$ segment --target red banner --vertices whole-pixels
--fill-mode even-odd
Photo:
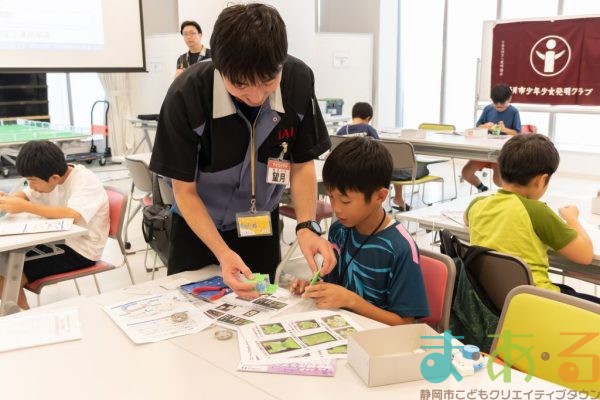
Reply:
[[[600,18],[580,18],[550,21],[535,21],[497,24],[493,31],[492,67],[491,82],[493,86],[499,83],[507,83],[513,90],[513,102],[560,105],[600,105]]]

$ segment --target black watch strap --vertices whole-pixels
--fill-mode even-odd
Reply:
[[[301,222],[297,224],[295,229],[296,233],[300,230],[305,228],[310,230],[318,235],[322,235],[324,233],[323,232],[318,222],[317,222],[313,220],[311,220],[307,221]]]

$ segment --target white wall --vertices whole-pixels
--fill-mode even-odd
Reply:
[[[372,103],[372,82],[373,58],[372,53],[373,39],[371,34],[335,33],[319,33],[316,37],[315,47],[319,49],[316,60],[315,69],[315,90],[318,98],[340,98],[344,99],[343,115],[350,116],[352,106],[359,101]],[[336,64],[335,60],[343,61],[342,65]]]
[[[148,73],[131,73],[130,78],[130,87],[132,110],[132,115],[158,113],[165,95],[174,77],[176,60],[179,55],[188,51],[178,30],[172,33],[151,35],[146,35],[146,61]],[[289,53],[303,60],[314,69],[316,51],[315,46],[315,17],[314,2],[310,0],[293,1],[277,0],[272,0],[268,2],[277,8],[285,22],[287,27]],[[180,0],[178,4],[179,23],[185,20],[195,20],[200,24],[203,32],[202,43],[208,47],[213,26],[219,14],[230,1],[214,0]]]
[[[278,10],[286,24],[288,37],[288,52],[312,66],[314,61],[315,51],[314,45],[315,31],[315,2],[311,0],[269,0],[263,2],[274,6]],[[208,46],[213,25],[222,9],[233,2],[229,0],[179,0],[179,21],[188,20],[195,20],[201,25],[203,32],[203,43]],[[185,44],[181,40],[182,49],[181,53],[185,52]]]

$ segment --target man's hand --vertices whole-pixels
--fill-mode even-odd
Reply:
[[[305,289],[309,284],[310,282],[305,280],[297,279],[295,279],[291,285],[289,289],[292,294],[297,295],[301,295],[304,293]]]
[[[9,213],[17,213],[26,212],[29,204],[29,201],[23,199],[19,197],[7,196],[0,196],[0,210]]]
[[[315,301],[315,305],[319,308],[335,309],[340,308],[347,308],[351,309],[354,299],[357,295],[353,292],[337,284],[325,283],[318,283],[311,286],[306,286],[303,296],[303,298],[311,298]]]
[[[312,272],[315,273],[318,269],[314,257],[318,254],[322,255],[323,261],[321,269],[321,275],[323,276],[332,271],[337,262],[333,249],[332,244],[309,229],[302,229],[298,231],[297,236],[300,248],[310,267]]]
[[[250,269],[245,264],[239,255],[230,249],[220,257],[218,258],[221,268],[224,282],[240,297],[247,299],[253,299],[259,297],[259,293],[255,289],[255,285],[252,283],[245,283],[240,280],[240,273],[248,279],[252,279],[253,275]]]

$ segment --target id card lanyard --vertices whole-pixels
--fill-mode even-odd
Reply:
[[[255,176],[255,125],[260,115],[262,109],[262,105],[250,129],[250,153],[251,175],[251,192],[250,211],[246,212],[240,212],[236,213],[236,221],[238,237],[272,236],[271,217],[270,212],[266,211],[258,211],[256,207]]]

